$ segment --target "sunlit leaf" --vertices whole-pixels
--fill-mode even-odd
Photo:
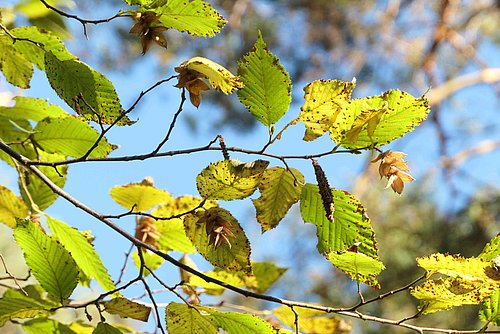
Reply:
[[[231,72],[222,66],[206,58],[200,57],[194,57],[179,65],[176,71],[181,72],[181,70],[187,70],[196,71],[206,77],[213,88],[226,94],[230,94],[235,90],[242,88],[243,86],[238,76],[233,75]]]
[[[222,270],[215,270],[208,272],[204,272],[204,274],[210,277],[221,281],[236,287],[244,287],[245,283],[242,277],[243,276],[236,272],[230,272]],[[197,276],[193,275],[190,278],[188,283],[192,286],[195,286],[203,288],[205,293],[211,295],[219,295],[223,293],[225,288],[215,283],[207,282],[203,279]]]
[[[59,195],[50,188],[37,176],[28,170],[23,170],[19,178],[20,189],[22,198],[24,199],[25,203],[30,203],[30,199],[36,204],[39,210],[44,210],[54,203],[59,196]],[[59,187],[63,188],[66,182],[68,167],[67,165],[57,166],[57,169],[47,166],[38,166],[39,170]],[[41,161],[45,161],[49,162],[54,161],[60,161],[65,160],[65,156],[58,154],[49,154],[43,151],[38,151],[38,157]],[[30,195],[26,194],[24,186]]]
[[[498,284],[500,288],[500,273],[495,274],[496,270],[492,268],[491,261],[485,259],[475,258],[466,258],[458,256],[437,253],[428,256],[417,258],[417,264],[426,270],[429,274],[438,273],[456,278],[460,278],[467,281],[478,282],[482,282],[490,284]]]
[[[213,207],[204,212],[199,210],[194,214],[185,215],[184,222],[187,235],[199,252],[204,258],[215,266],[228,270],[239,271],[250,273],[251,269],[250,260],[250,244],[245,234],[238,221],[233,217],[229,211],[221,208]],[[232,235],[228,235],[227,238],[230,244],[224,243],[217,247],[210,243],[210,235],[207,233],[206,218],[209,215],[213,217],[218,217],[229,225]]]
[[[194,253],[195,249],[192,243],[187,236],[184,228],[183,217],[182,217],[165,220],[156,220],[156,226],[160,237],[157,241],[159,249],[166,251],[173,250],[179,251],[185,253]],[[203,200],[200,198],[189,196],[181,196],[171,200],[166,204],[159,206],[152,211],[152,215],[156,217],[169,218],[178,215],[184,214],[198,207]],[[208,201],[202,206],[206,209],[217,205],[215,201]]]
[[[12,39],[2,30],[0,33],[0,48],[3,52],[0,52],[0,69],[8,82],[15,86],[23,89],[28,88],[33,74],[33,67],[30,61],[26,60],[21,53],[16,50]]]
[[[164,259],[156,254],[145,251],[142,254],[144,260],[144,264],[152,271],[154,271],[161,266],[161,265],[164,261]],[[141,263],[139,255],[137,251],[135,251],[132,255],[132,259],[135,265],[139,270],[141,266]],[[143,273],[144,277],[148,276],[150,274],[150,270],[144,269]]]
[[[500,234],[499,234],[490,241],[484,248],[478,256],[478,258],[486,259],[487,260],[491,260],[495,258],[500,255]]]
[[[416,98],[405,92],[398,90],[390,90],[379,96],[375,96],[358,99],[353,99],[347,107],[346,114],[352,115],[356,118],[352,123],[351,128],[346,132],[344,137],[331,134],[332,140],[347,148],[361,148],[373,145],[379,146],[387,144],[393,140],[401,137],[406,133],[411,131],[425,119],[430,111],[428,104],[428,100],[424,97]]]
[[[124,111],[120,103],[118,96],[112,83],[102,74],[94,70],[84,63],[74,59],[61,61],[52,52],[46,52],[45,57],[46,74],[51,86],[64,101],[80,115],[89,120],[102,124],[110,124],[116,121],[120,117],[119,125],[127,125],[133,123],[125,116],[123,116]]]
[[[121,317],[126,318],[130,318],[146,322],[148,320],[151,308],[142,304],[127,299],[125,298],[119,297],[103,303],[106,312],[119,315]]]
[[[46,216],[48,225],[54,236],[71,254],[76,263],[85,275],[96,280],[101,286],[105,292],[113,290],[116,288],[111,278],[100,257],[90,242],[79,231],[64,223],[49,216]]]
[[[171,303],[166,307],[166,322],[168,333],[173,334],[197,333],[204,334],[219,334],[219,326],[211,314],[206,311],[207,307],[189,307],[185,304]]]
[[[304,183],[304,177],[300,171],[293,168],[289,170],[279,167],[266,169],[258,186],[261,195],[258,199],[254,199],[253,203],[256,209],[257,217],[257,221],[261,224],[263,232],[275,228],[284,217],[292,205],[298,201],[301,193],[302,187]]]
[[[251,52],[244,56],[239,63],[239,74],[244,85],[237,93],[240,100],[251,113],[264,125],[269,126],[275,123],[287,112],[291,102],[291,91],[292,85],[289,75],[285,69],[280,63],[277,57],[268,50],[260,32],[258,38]]]
[[[151,10],[158,14],[161,14],[160,21],[161,25],[167,28],[172,28],[182,32],[186,32],[193,35],[199,36],[212,37],[219,32],[226,22],[226,21],[216,10],[212,8],[210,4],[201,0],[192,0],[188,1],[182,0],[170,0],[160,7],[152,6],[147,10]]]
[[[25,218],[29,215],[29,211],[25,203],[18,197],[9,189],[1,185],[0,186],[0,222],[3,223],[12,228],[16,228],[16,218]]]
[[[298,323],[300,332],[305,334],[307,333],[311,334],[320,333],[340,333],[349,332],[352,328],[350,324],[332,314],[327,314],[321,311],[299,307],[294,307],[295,312],[297,312],[299,319]],[[291,328],[295,328],[295,314],[290,307],[284,305],[273,310],[273,312],[277,319],[286,325]]]
[[[26,334],[47,334],[51,333],[58,334],[80,334],[71,329],[70,327],[58,321],[52,319],[44,318],[36,318],[23,323],[22,327]]]
[[[2,326],[9,320],[17,318],[31,318],[42,315],[47,315],[51,313],[50,309],[54,306],[53,305],[44,303],[36,299],[26,296],[22,293],[16,293],[11,296],[8,292],[12,290],[7,290],[0,300],[0,326]]]
[[[197,187],[200,194],[203,198],[210,199],[231,200],[244,198],[249,196],[254,193],[258,186],[262,176],[269,163],[268,161],[260,160],[245,164],[235,160],[223,160],[211,164],[202,171],[197,177]]]
[[[287,268],[282,268],[277,266],[270,262],[252,262],[252,275],[248,275],[244,277],[245,281],[245,285],[258,293],[263,293],[267,291],[287,270]]]
[[[479,312],[479,318],[484,321],[489,323],[495,326],[500,326],[500,288],[497,288],[493,294],[483,301],[481,308]]]
[[[60,244],[44,233],[34,224],[30,221],[18,219],[16,228],[14,232],[14,237],[16,241],[24,251],[25,260],[33,275],[47,292],[62,303],[69,297],[75,288],[78,282],[78,267],[68,251]]]
[[[40,44],[42,46],[38,46],[31,42],[19,40],[14,45],[15,49],[19,52],[29,61],[36,65],[40,70],[45,70],[45,64],[44,57],[46,51],[50,51],[60,60],[76,59],[77,57],[71,54],[65,47],[60,38],[47,31],[34,26],[23,26],[11,30],[11,33],[18,38],[25,38]]]
[[[349,103],[352,91],[355,86],[355,79],[351,82],[346,82],[338,80],[318,80],[307,85],[304,89],[305,93],[304,97],[305,101],[298,119],[298,121],[303,122],[306,127],[306,131],[303,139],[307,141],[311,141],[321,136],[329,130],[336,136],[344,134],[353,120],[353,115],[344,111]]]
[[[64,155],[75,157],[83,156],[92,147],[99,137],[99,133],[82,119],[72,116],[61,118],[47,118],[39,122],[35,128],[36,133],[34,134],[33,138],[42,149],[50,153],[58,153]],[[91,153],[88,157],[105,157],[117,147],[110,144],[106,138],[101,138],[98,145]]]
[[[166,315],[167,329],[170,334],[198,333],[209,334],[215,334],[219,333],[219,329],[223,329],[226,333],[253,334],[270,334],[275,332],[269,323],[253,315],[233,312],[219,312],[213,308],[200,306],[189,306],[185,304],[171,303],[167,306]]]
[[[103,322],[99,322],[92,334],[121,334],[122,332],[117,328],[107,323]]]
[[[146,182],[142,182],[140,183],[133,183],[121,186],[116,186],[111,189],[110,192],[111,197],[120,205],[128,210],[134,209],[134,211],[141,212],[146,211],[160,204],[168,203],[173,197],[167,192],[157,188],[153,185]]]
[[[6,107],[0,106],[0,115],[14,121],[21,120],[32,120],[37,122],[47,117],[51,117],[54,118],[67,116],[69,114],[55,104],[49,104],[46,100],[39,98],[34,98],[19,96],[13,98],[16,104],[12,107]],[[5,139],[5,137],[1,137]]]
[[[29,136],[33,134],[32,126],[28,120],[23,120],[21,119],[17,120],[13,120],[9,118],[4,116],[0,116],[0,137],[4,142],[9,143],[24,143],[29,140]]]
[[[378,287],[378,282],[376,278],[385,267],[383,263],[378,260],[361,253],[347,251],[345,252],[333,253],[333,252],[327,255],[327,259],[335,266],[346,274],[352,279],[367,284],[371,286]]]
[[[343,251],[358,243],[358,251],[374,259],[378,259],[377,250],[374,233],[369,220],[361,203],[350,194],[341,190],[332,189],[335,206],[334,217],[333,223],[327,219],[319,191],[318,186],[311,184],[307,184],[303,187],[300,202],[300,209],[303,220],[317,226],[318,246],[318,251],[322,254],[327,254],[334,252]]]
[[[446,310],[455,306],[479,304],[485,299],[493,295],[496,289],[497,291],[500,286],[477,281],[465,280],[461,278],[453,278],[449,277],[443,279],[429,280],[411,290],[413,296],[421,301],[419,308],[425,314]]]
[[[93,326],[79,322],[73,322],[69,324],[69,328],[78,334],[92,334],[95,328]]]

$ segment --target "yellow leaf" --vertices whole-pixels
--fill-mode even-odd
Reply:
[[[175,70],[180,73],[184,70],[189,70],[198,72],[206,77],[213,88],[218,90],[226,94],[229,94],[238,89],[243,88],[243,85],[238,76],[233,75],[231,72],[222,66],[206,58],[200,57],[194,57],[184,62],[178,67]]]

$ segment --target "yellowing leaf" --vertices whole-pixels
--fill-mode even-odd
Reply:
[[[137,212],[141,212],[146,211],[160,204],[168,203],[173,197],[167,192],[157,188],[153,185],[146,182],[142,182],[140,183],[133,183],[121,186],[116,186],[111,189],[110,192],[111,197],[119,204],[123,207],[129,210],[133,209]]]
[[[24,295],[24,293],[8,293],[11,292],[18,292],[14,290],[7,290],[0,300],[0,326],[2,326],[8,321],[15,318],[30,318],[42,315],[48,315],[52,312],[49,310],[55,306],[41,301]]]
[[[197,177],[197,187],[200,194],[203,198],[210,199],[231,200],[244,198],[250,196],[257,188],[263,174],[269,163],[268,161],[260,160],[245,164],[235,160],[224,160],[208,165]]]
[[[379,96],[374,96],[351,100],[346,107],[345,113],[352,117],[347,132],[338,134],[331,132],[330,135],[333,141],[340,144],[344,147],[354,149],[367,147],[372,145],[381,146],[401,137],[406,133],[411,131],[425,119],[430,111],[428,104],[428,100],[424,97],[416,98],[405,92],[398,90],[390,90]]]
[[[480,258],[488,260],[492,260],[497,257],[500,256],[500,234],[499,234],[493,238],[484,248],[479,255],[478,258]]]
[[[186,214],[196,208],[201,204],[202,200],[201,198],[186,195],[172,199],[166,203],[155,208],[151,213],[154,217],[169,218],[165,220],[157,220],[156,223],[157,230],[160,236],[157,242],[160,249],[166,251],[174,250],[185,253],[195,253],[195,249],[185,232],[183,220],[183,215],[178,218],[171,218],[172,217],[177,215]],[[203,208],[207,209],[218,205],[215,201],[206,201],[203,206]]]
[[[158,255],[157,254],[144,251],[142,254],[144,261],[145,266],[146,266],[152,271],[154,271],[159,268],[164,261],[164,259]],[[133,262],[138,269],[140,269],[141,263],[138,252],[136,251],[132,254],[132,258]],[[143,273],[144,277],[149,275],[150,271],[146,269],[144,269]]]
[[[299,319],[298,323],[300,332],[305,334],[307,333],[311,334],[322,333],[348,333],[352,329],[351,325],[347,323],[343,320],[333,315],[321,311],[299,307],[294,307],[295,312],[297,312]],[[284,305],[273,310],[273,312],[277,319],[286,325],[291,328],[295,328],[295,313],[287,306]]]
[[[237,220],[233,217],[229,211],[221,208],[213,207],[204,212],[200,210],[193,214],[186,215],[184,219],[186,234],[202,256],[213,265],[227,270],[240,271],[247,273],[251,273],[250,254],[250,244],[243,230]],[[207,232],[207,225],[205,219],[209,215],[220,218],[229,225],[232,235],[226,235],[229,243],[223,243],[217,247],[211,242],[210,236]]]
[[[207,334],[218,334],[220,329],[227,333],[250,334],[272,334],[276,332],[269,323],[253,315],[233,312],[219,312],[213,308],[200,306],[189,306],[185,304],[171,303],[167,306],[166,313],[167,330],[171,334],[200,333]]]
[[[152,309],[144,305],[121,297],[119,297],[103,303],[105,310],[110,313],[115,314],[125,318],[131,318],[142,321],[146,322]]]
[[[228,70],[222,66],[208,59],[201,57],[194,57],[182,63],[175,71],[187,70],[196,71],[206,77],[213,88],[218,90],[226,94],[229,94],[238,89],[243,87],[243,85],[238,77],[234,75]]]
[[[464,258],[459,256],[447,255],[437,253],[429,256],[417,258],[417,264],[421,267],[428,271],[429,274],[435,273],[439,273],[456,278],[460,278],[466,281],[477,282],[482,282],[488,284],[497,284],[500,288],[500,272],[496,271],[492,266],[491,261],[485,259],[475,258]]]
[[[242,278],[238,273],[234,272],[230,272],[222,270],[215,270],[217,271],[204,272],[204,274],[212,278],[214,278],[231,285],[237,287],[242,287],[246,285]],[[207,294],[214,295],[219,295],[224,292],[225,288],[215,283],[207,282],[203,279],[197,276],[192,275],[189,280],[189,284],[193,286],[202,287]]]
[[[369,285],[374,287],[378,287],[378,282],[376,278],[385,267],[383,263],[377,259],[375,259],[364,254],[350,251],[338,253],[331,253],[327,255],[328,260],[352,279]]]
[[[1,185],[0,186],[0,222],[3,223],[12,228],[16,228],[16,218],[25,218],[29,215],[29,211],[25,203],[18,197],[9,189]]]
[[[304,88],[305,94],[304,96],[305,102],[301,109],[298,121],[303,122],[306,127],[306,131],[303,139],[307,141],[311,141],[321,136],[329,130],[335,136],[343,135],[353,120],[353,114],[345,113],[345,109],[349,102],[352,91],[355,86],[355,79],[351,82],[346,82],[338,80],[321,80],[315,81],[309,84]]]
[[[426,314],[444,310],[457,306],[479,304],[486,298],[492,295],[499,286],[487,283],[462,279],[463,278],[444,278],[446,279],[431,280],[427,281],[413,289],[410,293],[417,299],[421,300],[420,307],[422,313]]]
[[[298,201],[304,182],[304,176],[298,170],[293,168],[289,170],[279,167],[274,167],[266,170],[258,186],[261,196],[257,199],[252,200],[256,209],[257,217],[257,221],[262,225],[262,232],[275,228],[284,217],[292,205]]]
[[[3,116],[11,120],[32,120],[37,122],[47,117],[57,118],[66,116],[69,114],[56,104],[49,104],[46,100],[39,98],[34,98],[19,96],[12,98],[16,105],[12,107],[6,107],[0,106],[0,116]]]
[[[252,262],[252,275],[248,275],[244,277],[245,281],[245,285],[258,293],[263,293],[267,291],[287,270],[287,268],[282,268],[277,266],[272,263],[268,262]]]

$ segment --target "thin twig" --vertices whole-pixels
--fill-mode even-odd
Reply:
[[[168,141],[173,130],[177,119],[183,109],[183,106],[186,100],[186,95],[184,87],[181,91],[181,101],[178,109],[176,113],[175,113],[172,121],[165,137],[160,143],[155,150],[153,150],[150,154],[153,156],[155,156],[167,141]]]
[[[5,272],[8,276],[8,278],[13,280],[15,285],[19,288],[19,290],[23,292],[24,295],[28,296],[27,292],[25,291],[24,290],[19,283],[17,278],[9,272],[6,263],[2,254],[0,254],[0,259],[3,265]]]
[[[84,36],[88,39],[86,24],[95,24],[106,23],[111,21],[119,17],[126,17],[130,16],[130,15],[120,10],[118,13],[113,16],[108,18],[95,20],[91,20],[83,19],[77,16],[78,15],[69,14],[51,5],[45,0],[40,0],[44,5],[47,8],[53,11],[62,16],[79,21],[82,24]]]

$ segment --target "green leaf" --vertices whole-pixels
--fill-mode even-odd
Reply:
[[[383,263],[378,260],[361,253],[346,251],[347,252],[331,253],[327,255],[327,259],[334,265],[348,275],[351,279],[362,282],[374,287],[378,287],[378,282],[376,278],[385,267]]]
[[[129,318],[145,322],[148,320],[151,308],[139,303],[134,302],[125,298],[119,297],[103,303],[105,310],[110,313],[119,315],[120,317]]]
[[[250,257],[250,244],[243,230],[237,220],[233,217],[229,211],[217,207],[213,207],[204,212],[198,211],[194,214],[186,215],[184,219],[186,234],[202,256],[213,265],[225,269],[235,271],[251,272]],[[209,244],[210,238],[206,230],[206,216],[217,217],[221,220],[231,225],[230,229],[234,236],[227,236],[231,246],[223,242],[217,249],[213,244]]]
[[[230,94],[235,90],[242,88],[243,86],[238,76],[234,76],[231,72],[219,64],[203,57],[194,57],[179,65],[175,70],[181,74],[182,77],[183,70],[188,70],[197,72],[206,77],[213,88],[226,94]]]
[[[0,222],[3,223],[12,228],[16,228],[16,218],[25,218],[29,215],[29,210],[23,201],[18,197],[9,189],[1,185],[0,186]]]
[[[257,199],[252,200],[255,207],[257,220],[262,225],[262,232],[275,228],[284,217],[292,205],[298,201],[300,196],[304,181],[304,177],[299,170],[293,168],[289,170],[279,167],[275,167],[266,170],[258,186],[261,196]]]
[[[107,323],[101,322],[99,322],[92,334],[122,334],[122,332],[118,329]]]
[[[19,96],[12,98],[15,102],[15,106],[11,107],[6,107],[0,106],[0,115],[14,121],[23,120],[32,120],[37,122],[47,117],[57,118],[58,117],[64,117],[68,115],[68,113],[58,106],[54,104],[49,104],[46,100],[39,98],[34,98]]]
[[[30,203],[29,198],[36,204],[39,210],[44,210],[54,203],[59,196],[59,195],[50,188],[37,176],[30,171],[24,170],[22,175],[19,176],[19,181],[22,197],[26,203]],[[63,188],[65,184],[67,176],[68,167],[67,165],[57,166],[57,171],[55,168],[47,166],[38,166],[38,169],[41,171],[59,187]],[[48,162],[55,161],[61,161],[65,159],[65,157],[59,154],[49,154],[43,151],[39,151],[39,160]],[[23,186],[20,184],[25,184],[30,197],[28,197]]]
[[[34,276],[48,293],[62,303],[69,297],[75,288],[78,282],[78,269],[76,263],[69,253],[63,246],[41,231],[36,225],[29,221],[18,219],[16,228],[14,232],[14,238],[23,250],[26,262]]]
[[[165,220],[157,220],[156,223],[157,230],[160,237],[157,241],[159,249],[166,251],[174,250],[185,253],[195,253],[195,248],[186,234],[184,227],[183,217],[167,219]],[[166,204],[159,206],[152,211],[152,215],[156,217],[168,218],[189,212],[199,206],[203,199],[190,196],[181,196],[171,200]],[[203,206],[203,208],[207,209],[218,205],[215,201],[207,201]]]
[[[219,327],[228,333],[249,334],[270,334],[275,332],[271,325],[267,322],[253,315],[233,312],[219,312],[213,308],[200,306],[189,306],[185,304],[171,303],[167,306],[166,315],[167,329],[170,334],[198,333],[203,334],[215,334],[219,333]]]
[[[370,221],[365,212],[365,210],[361,203],[350,194],[341,190],[332,189],[335,207],[334,216],[334,222],[330,222],[327,218],[319,192],[318,186],[311,184],[307,184],[303,187],[300,202],[300,209],[303,220],[317,226],[318,246],[318,251],[322,254],[327,254],[346,250],[355,244],[360,243],[357,248],[359,252],[375,259],[378,259],[375,237]]]
[[[209,307],[197,307],[193,306],[189,307],[185,304],[171,303],[166,307],[166,321],[167,329],[169,334],[184,334],[188,333],[205,334],[219,334],[219,327],[214,318],[205,310]]]
[[[38,319],[33,319],[23,323],[22,326],[23,330],[28,334],[81,334],[73,331],[70,327],[55,320],[46,318],[36,318]]]
[[[50,153],[58,153],[64,155],[75,157],[82,157],[92,147],[99,137],[99,133],[82,119],[72,116],[61,118],[47,118],[39,122],[35,128],[36,133],[34,134],[33,138],[42,149]],[[102,138],[97,146],[88,157],[105,157],[117,147],[110,144],[106,138]]]
[[[128,210],[133,210],[139,212],[144,212],[160,204],[165,204],[172,200],[172,196],[167,192],[157,188],[152,184],[147,181],[144,181],[139,183],[133,183],[121,186],[113,187],[110,191],[111,197],[120,205]]]
[[[19,292],[16,290],[7,290],[0,300],[0,327],[4,325],[9,320],[16,318],[31,318],[42,315],[47,315],[52,313],[50,310],[54,305],[44,303],[36,299],[25,296],[23,293],[17,293],[9,294],[10,291]]]
[[[171,28],[197,36],[212,37],[218,34],[227,21],[207,2],[200,0],[192,0],[188,1],[182,0],[170,0],[160,7],[148,9],[153,11],[161,16],[159,20],[161,25],[167,28]]]
[[[481,306],[479,313],[479,318],[484,321],[495,326],[500,326],[500,289],[497,289],[491,296],[484,300]]]
[[[41,70],[45,71],[45,64],[44,60],[45,52],[48,51],[52,52],[59,60],[67,60],[78,58],[67,51],[63,43],[58,37],[47,31],[34,26],[25,26],[23,27],[19,27],[11,30],[11,33],[18,38],[25,38],[35,42],[40,43],[44,47],[40,47],[31,42],[25,41],[17,41],[14,45],[15,49],[19,52],[29,61],[36,65]]]
[[[255,334],[274,334],[275,332],[274,328],[266,321],[254,315],[234,312],[220,312],[212,310],[211,314],[213,318],[222,329],[228,333]]]
[[[29,137],[33,133],[31,124],[26,120],[13,120],[3,116],[0,116],[0,135],[3,141],[7,143],[13,142],[16,143],[24,143]]]
[[[118,117],[122,116],[124,112],[114,87],[110,81],[102,74],[94,70],[84,63],[74,59],[68,60],[60,60],[52,52],[46,52],[45,57],[46,74],[50,84],[59,96],[72,108],[80,115],[89,120],[102,124],[110,124],[116,121]],[[124,115],[117,124],[120,125],[130,125],[132,122]]]
[[[258,293],[263,293],[267,291],[287,270],[287,268],[282,268],[277,266],[272,263],[268,262],[252,262],[252,269],[253,275],[247,276],[245,278],[245,285]]]
[[[480,258],[488,260],[492,260],[498,256],[500,256],[500,234],[499,234],[490,241],[484,248],[479,255],[478,258]]]
[[[480,304],[485,299],[493,295],[498,286],[481,282],[477,282],[470,280],[465,280],[461,278],[455,278],[450,277],[442,279],[429,280],[411,290],[413,296],[421,301],[419,308],[423,314],[427,314],[448,309],[456,306]]]
[[[61,221],[55,219],[49,216],[46,216],[48,225],[54,236],[71,254],[76,263],[86,276],[95,279],[101,286],[105,292],[107,292],[115,289],[116,287],[111,279],[109,274],[93,246],[82,233]]]
[[[428,104],[428,100],[424,97],[416,98],[405,92],[398,90],[391,90],[384,93],[380,96],[367,97],[362,99],[353,99],[347,108],[346,114],[353,115],[356,117],[350,129],[342,136],[335,134],[331,134],[332,140],[347,148],[353,149],[367,147],[376,143],[376,147],[384,145],[395,139],[402,137],[406,133],[411,131],[425,119],[430,111]]]
[[[332,314],[327,314],[324,312],[317,310],[299,307],[294,307],[295,312],[298,314],[299,320],[299,331],[304,334],[309,333],[348,333],[352,328],[350,324]],[[295,328],[295,314],[290,307],[284,305],[273,310],[273,312],[277,319],[286,325],[291,328]]]
[[[150,269],[153,271],[160,267],[164,260],[163,258],[154,253],[151,253],[145,250],[142,254],[144,260],[144,264]],[[139,255],[137,251],[135,251],[132,255],[132,259],[137,268],[140,269],[141,265]],[[150,271],[146,269],[143,272],[143,276],[145,277],[149,275]]]
[[[210,277],[221,281],[236,287],[244,287],[245,283],[240,273],[233,272],[229,272],[224,270],[219,270],[217,269],[213,271],[205,272],[203,273]],[[205,293],[211,295],[220,295],[224,292],[225,288],[215,283],[207,282],[203,279],[197,276],[191,275],[189,281],[190,286],[202,287]]]
[[[233,159],[220,161],[211,164],[202,171],[197,177],[197,187],[200,194],[203,198],[209,199],[232,200],[245,198],[253,194],[259,184],[262,176],[269,163],[268,161],[260,160],[245,164]]]
[[[33,72],[33,67],[31,63],[23,57],[23,55],[16,50],[13,43],[13,40],[2,31],[0,33],[0,48],[3,52],[0,52],[0,69],[8,82],[15,86],[25,89],[30,87],[29,85]]]
[[[352,91],[355,86],[355,79],[351,82],[346,82],[338,80],[318,80],[307,85],[304,89],[305,94],[304,97],[305,101],[297,121],[303,122],[306,127],[306,131],[303,139],[306,141],[311,141],[321,136],[328,131],[335,133],[337,135],[343,135],[349,128],[353,121],[353,115],[344,111],[349,103]]]
[[[278,58],[269,51],[259,30],[259,35],[252,51],[245,56],[239,63],[239,74],[244,85],[237,93],[242,104],[264,125],[269,126],[275,123],[288,111],[291,101],[291,91],[292,85],[289,75],[285,69],[280,63]]]

